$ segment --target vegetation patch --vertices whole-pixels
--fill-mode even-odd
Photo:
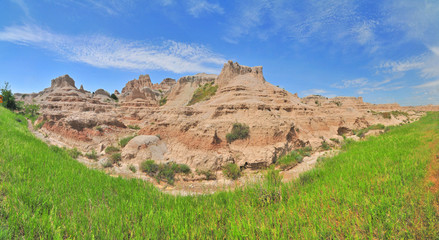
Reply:
[[[113,153],[110,157],[111,162],[114,164],[118,164],[121,160],[121,153]]]
[[[228,178],[234,180],[239,179],[237,178],[241,177],[241,171],[239,167],[234,163],[229,163],[223,167],[223,174]]]
[[[74,159],[76,159],[80,156],[82,156],[82,153],[76,148],[71,148],[73,149],[65,148],[66,147],[62,148],[67,152],[68,155]]]
[[[119,144],[122,148],[126,146],[130,140],[131,140],[136,136],[130,136],[128,137],[122,138],[119,142]]]
[[[218,86],[217,85],[213,85],[213,82],[209,83],[207,83],[200,87],[196,89],[192,97],[192,98],[187,105],[189,106],[199,102],[208,100],[213,96],[214,96],[218,88]]]
[[[36,130],[37,129],[41,129],[42,127],[46,122],[46,120],[44,120],[35,125]]]
[[[166,104],[167,102],[167,97],[162,97],[159,101],[159,105],[162,106]]]
[[[249,126],[245,124],[239,123],[234,123],[232,129],[230,133],[226,134],[226,138],[228,143],[232,143],[234,141],[240,139],[245,139],[249,137]]]
[[[120,151],[120,148],[112,146],[108,146],[105,150],[105,153],[110,154],[115,153]]]
[[[98,157],[98,156],[95,150],[93,149],[90,153],[86,153],[85,156],[89,159],[95,160],[96,161]]]
[[[304,157],[306,156],[310,156],[312,151],[312,147],[311,146],[307,146],[307,147],[302,148],[291,151],[290,153],[281,157],[276,161],[276,165],[280,167],[282,170],[286,170],[291,168],[302,162]]]
[[[197,169],[196,172],[198,175],[204,175],[206,179],[207,180],[216,180],[217,178],[216,174],[211,170],[203,170]]]
[[[131,172],[136,173],[137,171],[136,167],[135,166],[131,164],[132,165],[128,165],[130,166],[128,167]]]
[[[112,93],[110,97],[117,102],[118,102],[118,98],[113,92],[113,95]]]
[[[138,130],[141,128],[137,125],[128,125],[127,127],[134,130]]]
[[[386,127],[382,124],[374,124],[376,125],[372,125],[366,128],[361,129],[357,130],[353,130],[353,134],[361,138],[363,138],[367,132],[369,132],[371,130],[384,130]]]
[[[173,185],[175,180],[175,175],[180,173],[183,174],[188,174],[191,172],[190,167],[184,164],[178,164],[171,162],[172,163],[158,164],[153,160],[147,160],[143,162],[142,162],[140,166],[140,170],[150,176],[155,178],[158,182],[163,181],[167,182],[168,184]]]

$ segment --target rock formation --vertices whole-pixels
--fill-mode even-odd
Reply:
[[[66,75],[52,80],[51,86],[36,94],[15,95],[27,102],[35,101],[41,105],[41,116],[37,122],[44,122],[42,130],[51,137],[68,143],[86,152],[96,149],[101,150],[105,146],[116,145],[121,138],[138,134],[122,150],[122,165],[138,164],[147,158],[162,162],[171,161],[187,164],[194,169],[208,169],[217,170],[231,161],[241,166],[256,169],[272,164],[281,156],[296,148],[310,145],[314,148],[319,148],[324,140],[329,142],[331,138],[342,139],[341,135],[352,135],[352,130],[359,129],[378,123],[392,125],[412,121],[423,114],[418,111],[439,110],[438,106],[402,107],[397,104],[386,104],[380,105],[365,103],[362,98],[348,97],[327,98],[315,95],[301,98],[269,83],[264,79],[262,67],[248,67],[229,61],[224,66],[219,75],[203,74],[181,77],[178,81],[168,78],[157,84],[152,83],[149,75],[140,75],[138,79],[130,80],[120,93],[116,89],[114,93],[119,99],[118,103],[112,99],[107,91],[98,88],[93,95],[82,87],[78,90],[73,79]],[[226,137],[235,122],[249,125],[249,137],[228,143]],[[196,90],[206,85],[217,86],[216,93],[190,106],[187,105]],[[140,130],[127,128],[128,125],[138,125]],[[393,113],[390,111],[404,111],[404,114]]]

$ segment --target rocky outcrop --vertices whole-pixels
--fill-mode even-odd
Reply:
[[[64,75],[54,79],[51,82],[51,87],[52,89],[59,88],[74,88],[76,89],[75,83],[73,79],[68,75]]]
[[[127,145],[123,148],[122,153],[122,158],[127,162],[140,164],[143,161],[150,159],[154,159],[155,161],[162,162],[165,160],[164,155],[167,151],[166,144],[162,141],[161,141],[159,137],[155,136],[147,135],[141,135],[135,137],[129,141]]]
[[[103,89],[98,89],[95,91],[95,95],[101,95],[105,96],[110,97],[110,94],[108,92]]]

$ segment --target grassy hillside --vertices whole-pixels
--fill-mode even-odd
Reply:
[[[27,238],[125,239],[129,238],[152,239],[259,238],[269,239],[296,238],[408,238],[439,239],[438,217],[435,208],[437,204],[437,194],[430,191],[434,184],[428,180],[428,169],[433,169],[429,163],[439,150],[439,113],[432,114],[413,124],[395,128],[386,134],[378,137],[372,137],[367,141],[349,144],[346,151],[331,159],[326,159],[315,169],[301,176],[300,180],[287,184],[278,185],[278,179],[272,178],[258,186],[250,186],[245,189],[205,196],[189,197],[176,197],[161,193],[150,184],[139,180],[128,180],[110,177],[97,170],[90,170],[71,158],[60,149],[46,146],[43,142],[35,138],[27,130],[25,120],[0,107],[0,238]]]

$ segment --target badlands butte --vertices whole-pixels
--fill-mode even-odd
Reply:
[[[67,75],[51,80],[51,86],[38,93],[26,94],[15,94],[16,100],[39,104],[41,115],[34,124],[42,124],[41,133],[53,141],[69,148],[76,148],[85,154],[96,150],[100,163],[110,156],[104,152],[108,146],[118,146],[120,139],[130,136],[135,136],[125,147],[121,148],[121,162],[115,169],[127,169],[131,164],[138,169],[141,162],[151,159],[158,163],[173,162],[187,165],[192,169],[219,171],[228,163],[234,163],[243,168],[253,170],[266,167],[274,163],[282,156],[297,148],[311,146],[316,151],[322,148],[322,141],[334,146],[345,137],[356,137],[352,132],[375,124],[396,125],[416,120],[427,111],[439,111],[439,106],[402,107],[397,104],[372,104],[363,102],[362,97],[338,97],[330,98],[314,95],[302,98],[283,89],[270,84],[263,76],[262,67],[246,67],[229,60],[218,75],[200,73],[193,76],[185,76],[177,80],[166,78],[159,84],[153,84],[148,75],[140,75],[138,79],[130,80],[121,91],[113,91],[118,101],[110,97],[109,93],[101,88],[91,93],[81,86],[78,90],[73,79]],[[226,139],[226,134],[230,133],[235,122],[249,125],[249,137],[229,143]],[[195,92],[202,92],[207,89],[215,93],[205,98],[192,99]]]

